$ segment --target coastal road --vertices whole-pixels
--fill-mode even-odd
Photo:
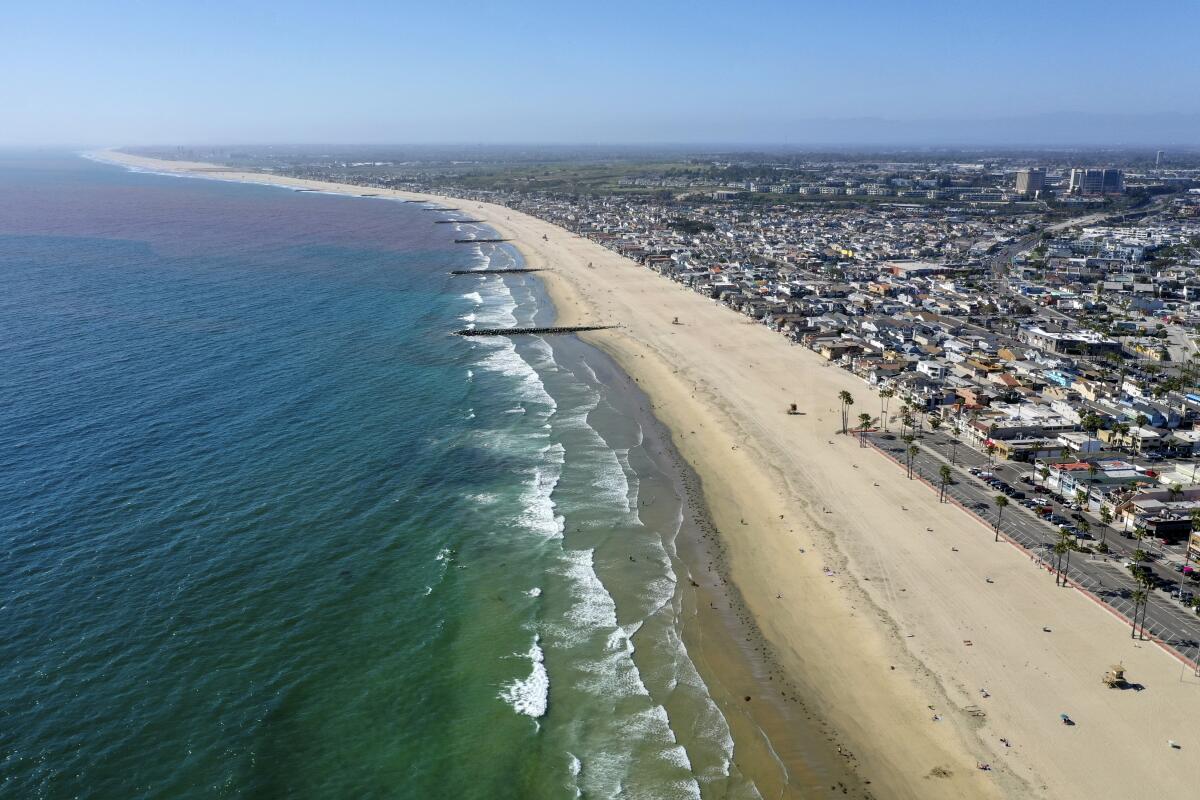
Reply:
[[[1135,587],[1132,577],[1122,564],[1127,543],[1111,533],[1107,542],[1114,551],[1107,556],[1073,552],[1067,578],[1128,619],[1132,617],[1134,606],[1131,594]],[[1151,590],[1146,615],[1146,631],[1194,663],[1200,662],[1200,617],[1158,590]],[[996,512],[993,499],[999,492],[966,472],[970,466],[987,467],[988,457],[960,444],[957,448],[953,482],[947,489],[948,497],[977,516],[990,528],[995,524]],[[1047,565],[1054,561],[1053,545],[1058,541],[1057,526],[1049,524],[1012,500],[1002,516],[1001,531]],[[914,475],[926,479],[937,492],[940,466],[949,463],[950,443],[945,435],[925,433],[919,440],[920,452],[914,457]],[[867,434],[867,442],[898,460],[903,471],[905,443],[898,438],[884,438],[895,435],[876,432]],[[1017,488],[1028,488],[1017,483],[1018,468],[1010,464],[991,470]],[[1178,578],[1173,572],[1164,576],[1171,580]],[[989,531],[980,528],[979,535],[989,535]]]

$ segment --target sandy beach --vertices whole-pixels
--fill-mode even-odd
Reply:
[[[698,571],[697,606],[718,613],[722,602],[746,609],[765,640],[763,658],[778,666],[780,677],[744,691],[756,703],[803,703],[831,728],[830,735],[872,795],[883,798],[1191,796],[1200,780],[1200,679],[1154,644],[1131,641],[1128,627],[1075,589],[1061,589],[1014,546],[994,542],[991,531],[871,449],[862,449],[853,438],[839,435],[838,391],[847,390],[856,398],[855,412],[874,409],[879,401],[866,384],[779,335],[590,241],[527,215],[485,203],[228,171],[211,165],[159,161],[107,151],[97,157],[157,171],[361,194],[390,194],[444,202],[472,212],[519,247],[530,267],[540,267],[563,324],[616,324],[622,327],[583,335],[612,356],[652,400],[654,414],[671,430],[674,444],[702,481],[703,495],[720,536],[704,541],[716,575],[725,569],[734,588]],[[1144,691],[1109,690],[1099,682],[1104,671],[1119,660]],[[787,766],[786,731],[773,732],[766,712],[761,723]],[[1067,712],[1078,724],[1064,727],[1058,714]],[[803,415],[785,415],[787,404],[796,403]]]

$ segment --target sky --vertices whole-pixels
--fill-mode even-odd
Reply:
[[[1137,144],[1200,144],[1200,0],[888,0],[631,2],[627,0],[493,2],[378,0],[239,2],[5,0],[0,7],[0,145],[69,145],[351,143]]]

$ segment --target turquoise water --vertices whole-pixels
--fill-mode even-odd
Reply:
[[[434,215],[410,204],[130,172],[66,155],[0,156],[0,701],[0,795],[7,797],[430,797],[491,798],[757,796],[733,768],[728,729],[678,640],[680,602],[673,542],[683,512],[661,441],[638,415],[640,400],[603,356],[574,339],[465,339],[447,333],[466,324],[507,326],[552,318],[540,286],[529,276],[450,277],[447,269],[513,266],[520,258],[504,246],[454,244],[453,238],[487,233],[480,226],[431,225]]]

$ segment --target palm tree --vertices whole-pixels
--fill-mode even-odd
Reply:
[[[1039,468],[1038,473],[1041,479],[1043,487],[1046,487],[1046,482],[1050,476],[1050,472],[1049,468],[1045,465]]]
[[[959,442],[958,436],[960,435],[961,431],[957,419],[952,423],[950,438],[951,436],[951,453],[950,458],[951,464],[956,463],[956,455]]]
[[[859,415],[858,419],[860,424],[859,433],[860,447],[865,446],[865,434],[872,421],[871,415],[864,413]]]
[[[1088,491],[1089,497],[1094,484],[1096,475],[1098,474],[1098,469],[1093,463],[1089,463],[1088,467],[1089,483]]]
[[[1148,594],[1146,590],[1140,587],[1133,590],[1132,595],[1135,605],[1132,617],[1131,638],[1139,638],[1137,634],[1139,609],[1148,603]]]
[[[929,419],[929,425],[932,431],[936,433],[939,429],[942,424],[941,416],[934,416]]]
[[[1126,423],[1121,423],[1116,426],[1117,431],[1120,435],[1120,446],[1123,450],[1127,445],[1127,438],[1130,431],[1130,426]]]
[[[1171,484],[1168,489],[1169,497],[1171,502],[1177,501],[1184,493],[1183,487],[1179,483]]]
[[[913,474],[913,463],[916,456],[919,452],[919,448],[914,444],[910,444],[907,450],[908,460],[908,478],[912,480]]]
[[[1079,529],[1085,536],[1090,533],[1091,528],[1090,523],[1086,520],[1081,520],[1078,524]]]
[[[989,463],[992,467],[995,464],[995,460],[994,456],[998,448],[994,443],[988,442],[985,449],[989,457]]]
[[[1135,580],[1141,580],[1146,577],[1147,569],[1144,565],[1150,555],[1143,549],[1139,546],[1131,556],[1132,564],[1129,569]]]
[[[1142,605],[1142,615],[1140,627],[1143,636],[1145,635],[1146,625],[1146,616],[1148,612],[1149,599],[1151,595],[1152,584],[1148,570],[1140,581],[1140,587],[1146,592],[1147,596]]]
[[[1062,586],[1066,587],[1068,584],[1069,564],[1071,552],[1073,548],[1070,539],[1070,534],[1065,530],[1060,531],[1061,543],[1065,548],[1065,552],[1066,558],[1062,573]]]
[[[853,404],[853,397],[847,390],[841,390],[838,395],[841,406],[842,432],[844,435],[848,430],[848,417],[849,409]]]
[[[947,465],[942,465],[939,470],[940,481],[939,498],[939,502],[944,502],[946,491],[946,486],[950,483],[952,475],[951,468]]]
[[[1086,508],[1087,498],[1087,492],[1083,489],[1076,489],[1074,496],[1075,503],[1082,508]]]
[[[994,541],[998,542],[1003,511],[1009,504],[1009,499],[1004,494],[999,494],[994,497],[994,504],[997,509],[997,515],[994,527],[995,535]]]
[[[886,432],[888,423],[887,412],[887,408],[889,404],[890,398],[894,396],[895,392],[889,388],[880,389],[879,395],[881,402],[881,420],[883,428]]]
[[[1082,417],[1081,426],[1089,435],[1089,444],[1094,439],[1095,433],[1101,426],[1101,421],[1099,417],[1091,412],[1089,412]]]
[[[1062,571],[1061,567],[1064,554],[1069,552],[1069,547],[1065,540],[1061,539],[1054,545],[1053,549],[1056,556],[1055,573],[1056,585],[1060,585],[1062,581]]]
[[[1108,553],[1108,547],[1106,543],[1106,533],[1110,526],[1113,520],[1112,514],[1107,506],[1102,505],[1100,510],[1101,532],[1101,540],[1098,546],[1099,551],[1103,553]]]

